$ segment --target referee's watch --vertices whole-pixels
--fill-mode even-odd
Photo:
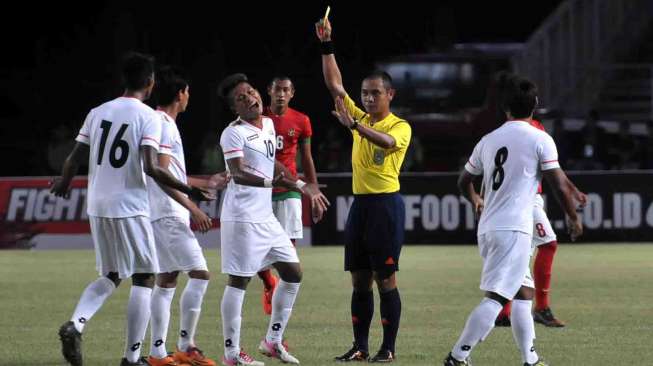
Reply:
[[[352,130],[356,130],[357,127],[359,123],[357,120],[354,120],[350,126],[348,127]]]

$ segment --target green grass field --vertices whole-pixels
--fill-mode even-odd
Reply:
[[[552,302],[556,314],[569,324],[563,330],[536,326],[538,351],[552,365],[602,365],[653,364],[652,336],[653,332],[653,245],[560,245],[554,268]],[[61,323],[68,319],[85,285],[96,277],[93,251],[2,251],[0,255],[0,345],[0,365],[66,365],[60,353],[57,331]],[[478,288],[480,260],[475,246],[406,246],[403,250],[398,278],[403,304],[403,311],[397,347],[397,365],[439,365],[459,335],[469,312],[480,301],[482,294]],[[295,355],[306,365],[332,365],[332,357],[349,349],[352,336],[349,311],[350,284],[348,273],[342,271],[342,249],[335,247],[299,249],[305,272],[304,280],[286,336]],[[118,365],[123,350],[126,300],[130,285],[124,282],[86,327],[83,346],[85,365]],[[197,337],[198,343],[208,356],[218,359],[223,351],[219,308],[225,277],[219,274],[218,251],[212,250],[206,253],[214,277],[206,297]],[[474,365],[522,365],[509,328],[498,328],[473,351]],[[260,303],[261,283],[255,279],[250,286],[245,303],[241,345],[253,354],[266,329],[267,319],[262,313]],[[370,344],[373,353],[382,341],[377,298]],[[168,349],[175,348],[179,289],[175,298]],[[267,365],[280,364],[275,360],[265,360]]]

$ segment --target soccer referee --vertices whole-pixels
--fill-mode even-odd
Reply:
[[[395,342],[399,325],[401,310],[400,296],[396,284],[396,275],[404,234],[405,208],[399,191],[400,187],[398,177],[411,137],[411,128],[408,123],[390,112],[390,103],[395,93],[389,75],[382,71],[373,71],[363,81],[361,87],[361,97],[365,111],[361,110],[344,90],[341,75],[334,56],[334,48],[331,39],[331,26],[327,18],[316,23],[316,33],[321,43],[323,73],[326,85],[335,101],[336,109],[333,113],[343,125],[351,130],[353,137],[352,158],[354,199],[348,217],[345,230],[345,270],[351,272],[353,289],[351,307],[354,341],[352,349],[335,359],[342,362],[367,360],[369,356],[368,339],[369,329],[374,310],[372,283],[376,282],[380,295],[380,309],[383,328],[383,344],[376,355],[370,358],[368,362],[392,362],[395,357]]]

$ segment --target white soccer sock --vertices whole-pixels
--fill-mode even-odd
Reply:
[[[178,349],[186,352],[188,348],[195,345],[194,338],[201,310],[202,301],[207,289],[209,281],[207,280],[190,278],[187,283],[180,300],[180,335],[177,344]]]
[[[151,303],[152,289],[140,286],[132,286],[130,292],[127,309],[127,329],[126,344],[124,356],[129,362],[137,362],[145,335],[151,311],[150,306]]]
[[[280,279],[274,293],[272,300],[272,311],[268,331],[266,337],[266,341],[273,343],[282,342],[283,334],[292,311],[293,306],[299,290],[300,283],[292,283],[286,282]]]
[[[534,323],[531,311],[532,304],[532,300],[513,300],[511,316],[511,326],[514,338],[521,353],[523,362],[530,364],[536,363],[539,358],[534,348],[535,330]]]
[[[495,320],[503,307],[500,303],[492,299],[484,298],[481,302],[471,313],[467,321],[463,331],[459,339],[455,345],[451,353],[454,358],[461,361],[466,359],[470,355],[471,351],[475,345],[484,340],[493,328]]]
[[[293,306],[299,290],[300,283],[292,283],[286,282],[280,279],[278,283],[272,298],[272,312],[266,337],[266,341],[273,343],[277,343],[282,341],[283,334],[292,311]]]
[[[227,286],[226,285],[221,304],[221,311],[223,327],[224,345],[225,349],[224,353],[226,359],[231,359],[238,356],[240,352],[240,332],[242,316],[242,307],[245,295],[245,291],[234,287]]]
[[[151,305],[151,340],[150,355],[156,358],[163,358],[167,356],[166,348],[165,344],[168,331],[170,316],[170,309],[176,288],[162,288],[158,286],[155,286],[152,292]]]
[[[100,277],[88,285],[83,292],[73,313],[71,320],[78,331],[82,333],[86,323],[99,309],[116,288],[114,283],[106,277]]]

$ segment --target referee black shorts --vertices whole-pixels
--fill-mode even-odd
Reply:
[[[404,236],[405,208],[402,197],[397,191],[396,193],[355,195],[354,200],[350,209],[345,229],[345,271],[371,270],[379,273],[384,279],[399,269],[398,263]]]

